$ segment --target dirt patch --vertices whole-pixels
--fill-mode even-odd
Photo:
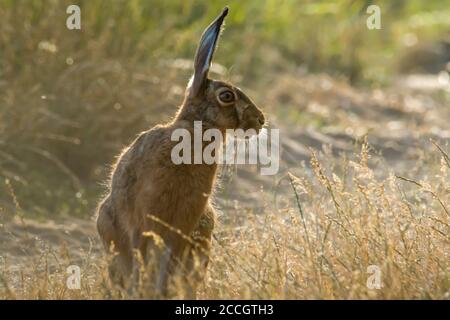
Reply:
[[[0,226],[0,263],[15,267],[25,266],[37,258],[45,254],[64,251],[68,256],[71,261],[76,262],[89,254],[99,254],[100,248],[94,221],[81,219],[68,219],[56,221],[51,220],[44,222],[40,222],[27,219],[16,218]]]

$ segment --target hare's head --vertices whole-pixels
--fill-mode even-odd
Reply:
[[[264,115],[248,96],[239,89],[231,84],[221,81],[209,79],[208,75],[214,53],[221,30],[224,19],[228,13],[228,8],[225,8],[221,14],[207,27],[202,36],[195,56],[194,67],[194,74],[187,87],[185,100],[179,115],[188,120],[201,120],[205,127],[223,129],[254,129],[259,132],[265,122]]]

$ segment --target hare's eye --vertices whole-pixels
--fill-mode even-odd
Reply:
[[[230,90],[225,90],[218,95],[219,101],[220,102],[227,104],[228,104],[234,101],[235,99],[234,93]]]

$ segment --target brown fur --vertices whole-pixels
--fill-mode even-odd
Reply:
[[[157,257],[160,266],[164,275],[157,286],[161,288],[161,292],[166,293],[170,276],[179,265],[186,272],[194,272],[194,256],[200,257],[202,268],[207,268],[211,238],[214,225],[214,210],[210,203],[210,196],[213,192],[216,176],[217,164],[185,164],[175,165],[171,160],[171,150],[178,142],[171,141],[171,135],[174,129],[185,128],[193,133],[193,121],[203,120],[203,129],[218,128],[223,132],[229,128],[260,129],[264,122],[264,115],[241,90],[227,83],[208,79],[206,74],[201,78],[196,74],[186,91],[185,98],[174,120],[167,124],[157,126],[140,134],[134,142],[123,151],[113,169],[108,194],[99,205],[97,227],[106,249],[110,250],[112,244],[117,254],[111,268],[112,275],[124,283],[136,269],[135,249],[147,263],[150,256]],[[225,87],[232,91],[237,99],[232,104],[225,106],[219,102],[217,95],[218,90]],[[158,251],[153,241],[142,234],[149,231],[153,232],[161,237],[169,251]],[[191,237],[191,242],[173,230],[174,229]],[[148,218],[150,214],[164,223]],[[198,275],[204,274],[204,270],[196,273]],[[194,282],[201,281],[199,275]]]

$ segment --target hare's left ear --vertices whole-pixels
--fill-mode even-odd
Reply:
[[[228,13],[228,7],[225,7],[220,15],[207,27],[202,36],[196,52],[194,63],[194,75],[191,81],[190,92],[192,96],[197,96],[202,93],[207,79],[213,56],[220,33],[223,22]]]

